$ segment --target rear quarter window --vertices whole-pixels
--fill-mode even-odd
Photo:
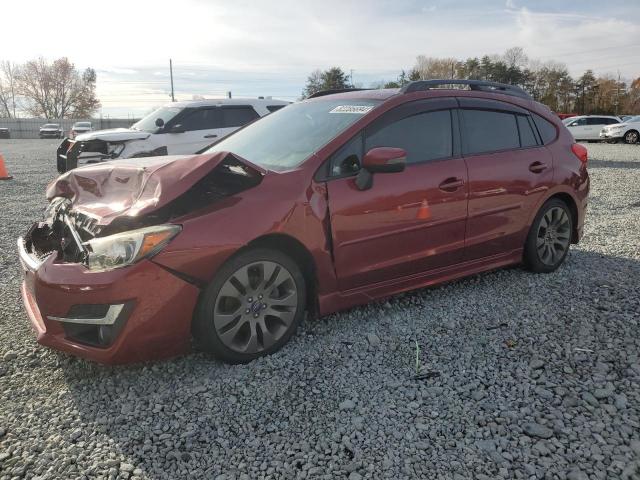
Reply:
[[[539,115],[532,112],[532,117],[540,135],[544,144],[547,144],[552,142],[556,139],[557,135],[557,131],[555,126],[550,122]]]

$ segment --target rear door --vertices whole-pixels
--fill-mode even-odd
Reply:
[[[585,139],[590,140],[600,140],[599,134],[603,127],[608,124],[609,120],[608,118],[598,117],[588,117],[587,119],[586,134]]]
[[[222,127],[216,132],[219,139],[231,133],[241,127],[261,117],[251,105],[239,106],[220,106],[222,114]]]
[[[528,221],[534,209],[551,184],[553,173],[552,156],[542,144],[534,123],[528,112],[515,106],[497,101],[460,98],[462,150],[468,170],[469,182],[469,206],[467,226],[465,259],[472,260],[503,254],[523,247],[525,238],[529,228]]]
[[[336,271],[340,290],[347,290],[444,267],[460,262],[463,255],[465,226],[467,210],[467,174],[464,160],[460,157],[454,108],[458,105],[454,99],[434,99],[405,104],[389,112],[350,141],[332,157],[327,185]],[[402,173],[375,174],[372,188],[360,192],[355,184],[355,176],[364,153],[372,148],[381,146],[403,148],[407,153],[407,167]]]

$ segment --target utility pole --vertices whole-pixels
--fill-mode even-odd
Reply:
[[[16,116],[16,106],[15,102],[14,81],[14,72],[12,68],[11,62],[9,60],[8,66],[9,70],[10,82],[10,86],[12,101],[13,117],[15,120]]]
[[[170,58],[169,62],[170,70],[171,90],[171,96],[172,102],[175,102],[174,91],[173,75],[172,64],[172,59]]]
[[[353,71],[355,70],[351,69],[350,70],[350,84],[352,89],[354,85],[353,84]]]
[[[618,116],[619,107],[620,87],[620,72],[618,69],[618,81],[616,87],[616,102],[615,115]]]

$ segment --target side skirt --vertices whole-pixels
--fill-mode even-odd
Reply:
[[[319,297],[320,316],[325,315],[395,295],[404,292],[423,288],[443,283],[522,262],[523,249],[521,248],[506,253],[460,263],[455,265],[369,285],[349,290],[330,293]]]

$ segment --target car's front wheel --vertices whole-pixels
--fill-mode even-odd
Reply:
[[[304,276],[294,261],[286,255],[276,250],[259,248],[243,252],[234,257],[221,268],[211,283],[201,296],[193,321],[194,338],[208,351],[221,360],[231,363],[245,363],[278,350],[288,341],[303,318],[306,304],[306,288]]]
[[[531,227],[525,244],[524,255],[524,261],[527,268],[533,272],[546,273],[554,271],[564,262],[569,250],[573,229],[573,221],[572,214],[566,203],[559,199],[553,198],[545,203],[537,214]]]
[[[630,130],[632,131],[627,132],[624,137],[625,143],[630,144],[634,144],[638,142],[639,138],[639,133],[634,130]]]

